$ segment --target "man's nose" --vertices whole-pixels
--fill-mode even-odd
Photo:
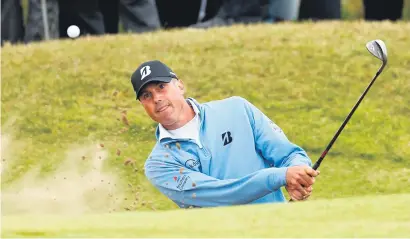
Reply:
[[[162,95],[158,93],[154,92],[152,96],[153,96],[153,99],[155,103],[158,103],[162,101]]]

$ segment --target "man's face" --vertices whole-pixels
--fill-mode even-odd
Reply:
[[[170,83],[158,82],[149,83],[142,89],[140,94],[139,99],[148,115],[155,121],[163,125],[164,127],[173,125],[179,121],[183,108],[183,104],[185,103],[183,82],[180,80],[173,79]]]

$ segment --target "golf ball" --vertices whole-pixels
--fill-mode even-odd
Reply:
[[[71,38],[76,38],[80,35],[80,31],[79,27],[75,25],[72,25],[68,27],[67,31],[67,35]]]

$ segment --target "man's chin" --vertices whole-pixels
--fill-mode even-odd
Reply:
[[[172,127],[176,122],[175,120],[170,118],[165,118],[163,117],[160,119],[156,121],[159,122],[162,126],[167,127]]]
[[[167,122],[168,123],[161,123],[161,124],[164,128],[168,130],[172,130],[177,129],[175,127],[175,123],[171,123]]]

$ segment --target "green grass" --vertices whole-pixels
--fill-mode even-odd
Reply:
[[[328,200],[322,200],[284,205],[266,205],[244,206],[216,209],[174,210],[166,212],[151,212],[104,214],[80,216],[73,215],[67,216],[44,215],[40,220],[32,216],[9,216],[4,218],[2,236],[9,237],[109,237],[240,237],[309,237],[336,238],[345,237],[382,237],[387,238],[408,236],[410,232],[409,224],[410,220],[409,207],[410,194],[397,195]]]
[[[388,48],[389,64],[374,85],[325,159],[311,199],[313,207],[324,207],[326,200],[316,204],[316,200],[347,198],[339,204],[349,203],[348,198],[353,197],[408,193],[410,186],[410,81],[409,23],[324,22],[312,23],[240,26],[207,30],[176,30],[137,35],[122,35],[65,40],[16,46],[5,45],[2,49],[2,102],[1,106],[2,136],[2,209],[5,214],[24,213],[50,213],[63,214],[71,210],[92,213],[103,213],[123,211],[158,211],[146,217],[155,217],[158,212],[177,208],[174,204],[150,185],[144,176],[142,167],[154,143],[154,124],[136,100],[129,79],[130,75],[141,62],[151,59],[160,59],[167,63],[187,83],[188,95],[202,102],[238,95],[246,98],[257,106],[282,128],[291,140],[306,149],[313,161],[317,159],[378,69],[380,62],[368,53],[365,47],[367,41],[380,38],[384,40]],[[393,207],[396,201],[394,196],[386,198],[386,207]],[[275,214],[268,218],[260,207],[261,217],[267,220],[277,220]],[[128,126],[121,121],[123,111],[127,112]],[[123,164],[126,159],[135,160],[133,166]],[[371,218],[372,214],[363,212],[363,218]],[[269,224],[273,233],[277,224]]]

